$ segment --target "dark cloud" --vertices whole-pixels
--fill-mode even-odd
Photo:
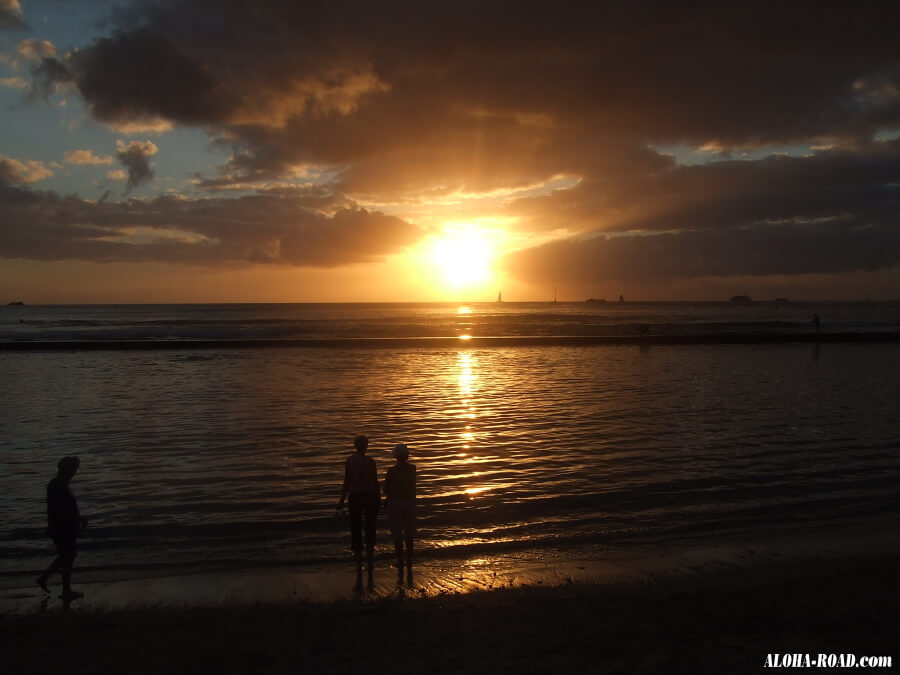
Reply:
[[[423,234],[418,228],[398,218],[355,207],[340,196],[329,197],[322,188],[285,190],[227,199],[189,199],[169,196],[148,200],[129,200],[124,202],[90,201],[51,192],[33,191],[0,183],[0,257],[40,260],[82,260],[94,262],[168,262],[215,266],[237,263],[257,263],[317,267],[330,267],[378,260],[415,242]]]
[[[781,225],[738,231],[691,231],[648,235],[600,236],[585,240],[557,242],[511,254],[507,260],[508,269],[514,276],[528,281],[582,284],[621,281],[780,275],[844,273],[875,270],[900,266],[900,227],[857,227],[850,222],[824,228],[796,225]]]
[[[678,229],[732,229],[789,220],[810,221],[851,215],[870,223],[898,225],[897,207],[900,202],[900,140],[870,144],[859,150],[826,150],[799,157],[772,156],[759,160],[727,160],[692,166],[658,163],[652,171],[650,162],[631,171],[626,170],[589,180],[570,190],[561,190],[547,196],[520,200],[509,206],[532,229],[587,231],[673,230]]]
[[[600,184],[588,183],[547,196],[513,203],[512,209],[534,221],[534,228],[580,230],[594,233],[513,254],[508,260],[512,272],[528,280],[547,279],[589,281],[617,279],[684,278],[711,276],[822,274],[878,269],[900,265],[900,141],[877,143],[857,151],[827,150],[805,157],[772,157],[756,161],[722,161],[696,166],[670,166],[637,180],[632,177]],[[597,236],[598,229],[612,234]]]
[[[431,3],[273,2],[251,6],[234,0],[143,3],[120,15],[121,28],[70,55],[65,64],[97,118],[110,123],[157,117],[185,124],[225,127],[247,173],[230,172],[239,180],[272,178],[303,162],[351,166],[360,173],[377,176],[381,157],[389,169],[404,166],[425,188],[446,182],[440,172],[456,149],[457,164],[502,184],[513,180],[508,172],[495,172],[505,153],[537,174],[546,153],[518,151],[536,136],[551,149],[568,145],[571,152],[553,155],[553,171],[574,171],[589,158],[592,144],[624,140],[632,144],[717,141],[726,145],[801,142],[824,137],[866,139],[880,126],[900,123],[900,62],[894,29],[900,10],[893,2],[861,2],[852,7],[817,5],[816,9],[780,3],[609,6],[602,3],[573,3],[565,10],[546,2]],[[436,147],[439,161],[422,164],[421,147]],[[348,181],[366,181],[365,176],[348,174]],[[579,150],[572,137],[588,141]]]
[[[127,189],[129,191],[138,186],[150,182],[154,176],[149,158],[158,152],[157,146],[150,141],[132,141],[127,144],[120,140],[117,144],[117,156],[128,172]]]
[[[900,143],[876,141],[882,131],[900,128],[900,54],[896,36],[900,7],[895,1],[806,6],[793,3],[552,3],[524,0],[374,3],[357,0],[246,3],[233,0],[138,2],[115,13],[111,32],[59,59],[45,58],[34,71],[35,91],[46,92],[62,82],[75,86],[96,119],[111,125],[169,122],[201,128],[232,155],[216,175],[200,177],[199,188],[217,191],[288,180],[309,171],[334,175],[336,190],[356,200],[390,203],[467,193],[511,192],[563,178],[575,187],[512,202],[506,212],[532,231],[562,230],[587,236],[512,255],[511,268],[526,278],[561,273],[707,275],[823,273],[878,268],[898,262],[882,249],[896,242]],[[386,241],[409,241],[409,225],[345,205],[346,211],[318,206],[303,217],[303,227],[258,235],[279,205],[294,206],[294,196],[268,194],[257,198],[194,200],[183,215],[194,222],[199,211],[234,206],[244,219],[213,218],[216,238],[225,230],[235,259],[280,261],[344,259],[330,245],[377,247],[378,232],[388,232]],[[656,148],[673,145],[718,148],[708,164],[686,167]],[[119,150],[132,188],[153,176],[145,152]],[[786,145],[832,147],[803,156],[744,159],[744,150]],[[245,229],[252,243],[236,245]]]
[[[72,82],[74,77],[67,67],[55,57],[42,57],[31,68],[31,80],[27,96],[32,100],[41,99],[45,100],[61,86]]]
[[[67,68],[73,73],[81,94],[90,103],[92,112],[97,119],[108,122],[139,121],[149,117],[160,117],[190,124],[219,122],[236,103],[222,88],[208,69],[182,51],[171,37],[147,27],[131,32],[118,31],[111,37],[97,40],[90,46],[71,55],[67,60]]]
[[[18,0],[0,0],[0,28],[27,28],[20,4]]]

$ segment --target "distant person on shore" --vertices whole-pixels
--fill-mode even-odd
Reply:
[[[348,457],[345,463],[345,473],[340,500],[337,506],[339,512],[342,508],[349,495],[349,509],[351,528],[351,547],[355,554],[357,566],[357,589],[362,586],[362,541],[363,519],[365,520],[365,537],[368,584],[370,588],[374,585],[373,576],[373,563],[377,518],[380,507],[381,498],[375,461],[365,455],[368,445],[368,437],[359,434],[354,440],[355,452]]]
[[[49,482],[47,489],[47,533],[52,538],[58,554],[45,572],[36,579],[36,583],[46,592],[50,592],[47,586],[48,579],[57,571],[61,572],[63,587],[61,598],[66,602],[83,597],[83,593],[73,591],[71,587],[71,576],[77,548],[77,540],[81,530],[87,527],[87,519],[81,516],[76,499],[69,486],[80,465],[80,460],[75,456],[67,456],[58,462],[58,475]]]
[[[404,562],[407,570],[407,582],[412,583],[413,542],[415,535],[415,524],[416,466],[408,462],[409,450],[405,444],[397,444],[392,453],[397,461],[387,472],[384,483],[386,502],[389,512],[391,529],[397,555],[398,578],[402,578]],[[406,548],[404,556],[404,541]]]
[[[814,313],[813,322],[815,328],[816,334],[819,334],[820,330],[820,319],[817,313]]]

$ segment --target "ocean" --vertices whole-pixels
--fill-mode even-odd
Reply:
[[[680,544],[751,532],[827,530],[897,511],[900,482],[900,340],[815,342],[812,315],[819,314],[821,334],[897,335],[900,331],[900,303],[502,303],[466,304],[31,306],[0,307],[0,586],[18,587],[52,558],[52,544],[43,536],[45,487],[62,455],[77,454],[82,467],[71,485],[90,524],[80,543],[78,569],[99,579],[228,568],[345,564],[349,557],[348,521],[334,515],[353,435],[365,433],[383,478],[394,443],[405,442],[418,469],[419,559],[563,556],[593,558],[634,546]],[[707,336],[703,344],[512,343],[462,340],[458,337]],[[730,335],[802,335],[811,339],[795,342],[717,343],[715,337]],[[378,553],[387,559],[393,554],[386,519],[382,517]],[[138,340],[145,348],[93,349],[116,340]],[[58,342],[54,349],[2,349],[47,341]],[[346,338],[382,339],[385,344],[352,346]],[[268,342],[269,350],[242,346],[246,339]]]

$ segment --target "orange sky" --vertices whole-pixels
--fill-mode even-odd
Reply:
[[[859,3],[851,11],[819,9],[813,23],[804,9],[756,3],[691,10],[663,5],[654,12],[576,2],[564,12],[546,3],[462,2],[441,6],[420,3],[280,2],[183,1],[112,11],[113,3],[59,5],[38,0],[0,7],[0,298],[33,302],[380,301],[449,300],[527,300],[605,298],[725,300],[733,294],[800,299],[897,298],[900,287],[900,56],[894,32],[897,4]]]

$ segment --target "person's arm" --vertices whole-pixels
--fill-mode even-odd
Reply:
[[[380,486],[377,474],[377,466],[372,459],[372,467],[373,469],[372,476],[374,483],[374,489],[376,496],[377,494],[380,501],[381,497],[381,493]]]
[[[389,502],[392,490],[392,485],[393,479],[392,474],[392,470],[393,469],[389,468],[386,473],[384,480],[384,489],[385,505]]]
[[[74,496],[70,492],[72,506],[74,509],[74,518],[77,522],[79,526],[79,529],[84,529],[87,527],[88,519],[80,514],[80,510],[78,506],[77,501]]]
[[[336,508],[339,510],[343,508],[349,489],[350,465],[349,458],[345,463],[345,475],[344,480],[342,486],[340,499],[338,504]]]

